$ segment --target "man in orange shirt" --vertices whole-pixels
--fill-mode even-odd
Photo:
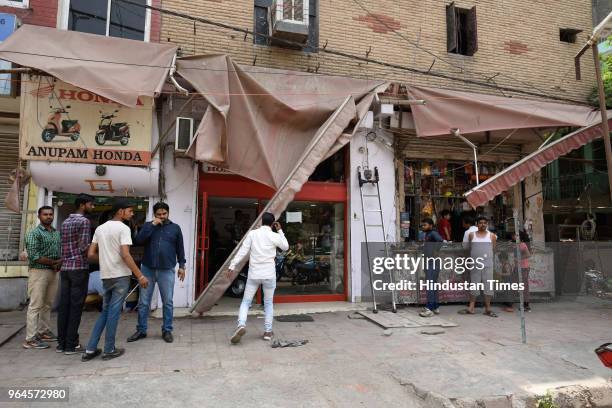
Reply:
[[[443,210],[440,214],[440,218],[438,221],[438,231],[439,233],[445,241],[452,241],[451,226],[450,220],[451,216],[451,212],[448,210]]]

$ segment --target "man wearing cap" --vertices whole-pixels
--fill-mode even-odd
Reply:
[[[104,287],[103,309],[95,325],[85,352],[82,356],[82,361],[89,361],[103,352],[97,347],[102,333],[105,329],[105,341],[102,359],[107,360],[122,356],[125,350],[115,347],[115,336],[123,304],[128,294],[132,272],[136,277],[141,287],[146,288],[148,284],[148,280],[141,272],[130,254],[129,248],[132,244],[130,228],[123,223],[133,217],[133,206],[128,200],[119,199],[114,202],[111,212],[112,218],[96,229],[93,239],[88,251],[89,261],[100,263],[100,274]]]
[[[57,323],[58,331],[58,344],[55,351],[69,355],[79,353],[83,351],[79,342],[78,332],[80,324],[84,302],[87,295],[89,272],[89,265],[87,259],[87,253],[91,239],[91,224],[86,215],[91,213],[94,208],[94,198],[86,194],[79,194],[75,201],[76,211],[63,222],[61,228],[61,243],[63,263],[60,274],[60,300]]]

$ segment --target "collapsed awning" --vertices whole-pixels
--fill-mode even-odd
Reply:
[[[151,43],[30,25],[24,25],[0,45],[0,59],[45,72],[66,82],[112,100],[126,106],[136,106],[139,95],[153,97],[160,92],[169,72],[177,49],[176,45]]]
[[[549,163],[566,154],[602,136],[601,121],[593,120],[589,126],[581,128],[537,150],[509,167],[503,171],[485,181],[466,193],[465,196],[468,202],[473,208],[484,204],[498,195],[507,190],[527,177],[537,172]],[[612,119],[608,121],[612,125]]]
[[[385,89],[385,82],[380,80],[361,80],[252,66],[238,65],[227,55],[208,55],[177,59],[177,73],[189,82],[209,103],[195,136],[195,140],[188,153],[195,160],[208,162],[278,190],[319,129],[342,104],[348,96],[352,96],[353,124],[366,113],[370,106],[371,99],[365,98]],[[345,127],[337,130],[336,140],[330,148],[333,153],[348,141],[348,137],[341,137],[345,131]]]
[[[319,163],[345,145],[355,132],[358,124],[368,111],[376,93],[385,90],[389,84],[379,80],[370,81],[239,65],[226,55],[196,56],[177,60],[177,73],[190,83],[209,103],[188,154],[196,160],[212,163],[227,170],[270,186],[277,191],[263,210],[279,216],[306,182]],[[191,311],[204,312],[212,308],[242,268],[240,264],[232,273],[227,269],[241,242],[224,263],[192,307]],[[261,219],[256,218],[250,228],[256,227]]]
[[[425,101],[425,105],[411,105],[412,114],[417,136],[422,137],[450,135],[450,129],[458,129],[462,135],[503,130],[509,130],[535,128],[549,128],[565,126],[586,126],[596,119],[599,114],[592,107],[507,97],[467,92],[455,91],[414,86],[407,86],[407,92],[410,99]]]

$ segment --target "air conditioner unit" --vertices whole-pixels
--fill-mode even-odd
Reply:
[[[299,43],[306,45],[309,31],[309,0],[274,0],[272,3],[270,28],[272,37]],[[278,45],[285,46],[287,45],[280,42]]]
[[[194,122],[193,118],[178,117],[176,123],[175,151],[180,152],[186,152],[190,145],[193,139],[194,133]]]

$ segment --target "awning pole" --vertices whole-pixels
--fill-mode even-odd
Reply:
[[[597,41],[593,41],[592,46],[595,69],[599,98],[599,106],[602,119],[602,123],[601,123],[605,149],[609,187],[610,200],[612,201],[612,151],[610,141],[608,122],[607,112],[606,99],[602,75],[601,74],[600,59],[597,45]]]
[[[518,214],[518,209],[514,206],[513,212],[515,235],[515,243],[516,247],[515,249],[516,263],[518,274],[518,282],[521,287],[523,283],[522,278],[522,271],[520,266],[521,262],[520,243],[520,237],[519,230],[520,226]],[[521,324],[521,333],[522,343],[526,344],[527,340],[526,335],[526,326],[524,308],[524,291],[519,288],[519,308]]]
[[[479,185],[479,173],[478,164],[477,149],[476,145],[460,134],[459,129],[454,129],[450,131],[455,134],[457,136],[472,148],[473,150],[475,168],[476,178],[476,185]]]

